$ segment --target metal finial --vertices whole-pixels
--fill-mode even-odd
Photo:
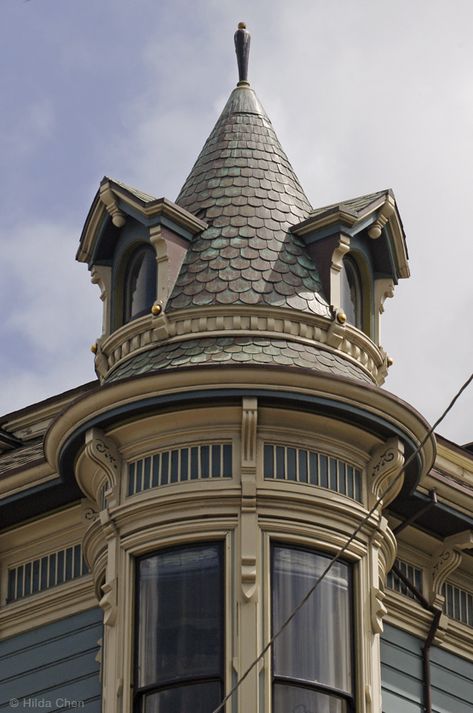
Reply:
[[[245,85],[249,85],[248,78],[248,68],[249,58],[250,42],[251,38],[250,34],[246,29],[246,25],[244,22],[240,22],[234,36],[235,48],[237,56],[237,60],[239,73],[239,79],[238,86]]]

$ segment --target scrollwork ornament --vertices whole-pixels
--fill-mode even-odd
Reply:
[[[397,495],[401,489],[404,481],[404,476],[402,470],[404,463],[404,447],[401,441],[396,438],[392,438],[375,448],[372,452],[372,456],[367,467],[367,471],[372,493],[375,498],[382,500],[383,507],[389,504]]]

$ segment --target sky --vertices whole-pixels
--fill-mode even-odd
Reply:
[[[387,188],[393,188],[408,240],[411,278],[400,282],[382,317],[382,345],[395,361],[384,387],[412,404],[432,423],[473,369],[473,334],[470,311],[473,305],[472,258],[473,77],[472,0],[292,0],[79,0],[1,0],[0,7],[0,157],[0,367],[1,371],[0,414],[4,414],[96,378],[90,346],[101,332],[101,305],[98,288],[90,283],[87,267],[74,261],[84,220],[104,174],[156,195],[174,200],[238,78],[232,38],[238,21],[245,20],[252,35],[249,77],[314,208]],[[458,444],[473,441],[473,387],[469,389],[437,431]]]

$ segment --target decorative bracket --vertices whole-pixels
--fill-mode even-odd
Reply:
[[[430,571],[430,584],[429,599],[431,604],[439,608],[443,608],[444,598],[442,591],[443,586],[448,577],[460,564],[462,560],[462,551],[473,548],[473,530],[466,530],[448,537],[444,540],[442,545],[432,557],[433,562]]]
[[[115,624],[117,612],[117,580],[115,577],[114,579],[106,582],[101,587],[103,595],[99,602],[100,607],[104,610],[104,624],[107,626],[112,626]]]
[[[387,612],[387,608],[385,607],[384,602],[386,596],[382,589],[372,586],[370,594],[371,624],[373,633],[380,634],[383,632],[383,619]]]
[[[397,438],[391,438],[383,444],[376,446],[372,452],[372,456],[367,466],[368,480],[374,498],[381,499],[381,504],[382,508],[386,507],[389,503],[393,501],[401,489],[404,481],[404,475],[400,473],[404,462],[404,447],[401,441]]]
[[[100,185],[99,193],[100,199],[112,219],[112,224],[118,228],[124,227],[126,221],[125,214],[119,209],[116,197],[111,189],[110,182],[108,181]]]
[[[98,285],[100,290],[100,298],[103,303],[102,336],[107,336],[110,332],[110,305],[111,283],[111,275],[112,271],[110,266],[100,265],[93,265],[91,269],[91,282]]]
[[[378,213],[378,217],[374,224],[369,228],[368,233],[369,237],[373,239],[377,239],[382,235],[382,230],[389,220],[394,213],[395,209],[395,203],[393,197],[388,195],[385,202]]]
[[[244,398],[242,403],[241,450],[241,470],[242,492],[242,511],[254,511],[256,508],[256,455],[257,433],[257,398]]]
[[[169,261],[168,250],[166,241],[162,235],[161,225],[156,225],[151,227],[149,231],[150,241],[154,248],[156,254],[157,270],[156,301],[165,307],[169,292],[168,275],[168,267]]]
[[[241,449],[241,518],[240,522],[241,570],[241,587],[242,595],[245,601],[254,600],[257,596],[257,550],[256,476],[257,464],[256,458],[257,448],[257,428],[258,406],[256,398],[244,398],[242,402]]]
[[[341,307],[341,296],[340,275],[343,265],[343,259],[347,252],[349,252],[351,244],[350,237],[340,233],[338,245],[333,252],[330,267],[330,302],[336,309]]]
[[[87,431],[85,439],[85,448],[87,456],[99,466],[106,477],[109,487],[105,492],[106,500],[111,504],[115,504],[118,499],[118,488],[122,459],[117,446],[115,442],[102,431],[96,428],[92,428]],[[96,496],[98,497],[100,486],[103,482],[103,480],[98,485]]]

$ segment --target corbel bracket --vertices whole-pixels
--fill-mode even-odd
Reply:
[[[253,512],[256,508],[256,455],[257,433],[257,399],[253,398],[244,398],[242,403],[241,448],[241,476],[242,498],[242,511],[248,511]]]
[[[430,583],[429,600],[432,605],[439,608],[443,608],[444,598],[442,591],[443,586],[449,576],[460,564],[462,560],[462,551],[473,548],[473,530],[466,530],[448,537],[444,540],[442,545],[432,557],[432,564],[430,570]]]
[[[383,444],[376,446],[372,452],[372,456],[367,466],[368,480],[374,498],[381,499],[381,505],[383,508],[393,501],[402,488],[404,476],[401,472],[402,467],[404,463],[404,447],[401,441],[397,438],[391,438]],[[396,484],[393,483],[397,477]]]
[[[101,587],[103,595],[99,603],[104,612],[104,624],[107,626],[112,626],[115,624],[117,612],[117,580],[115,577],[114,579],[106,582]]]
[[[117,446],[115,442],[101,430],[96,428],[92,428],[87,431],[85,439],[85,447],[86,455],[99,466],[105,476],[108,486],[105,494],[109,504],[115,504],[118,498],[118,488],[122,459]]]
[[[119,228],[123,227],[126,222],[125,214],[119,209],[116,197],[111,188],[110,182],[107,181],[100,186],[99,195],[101,201],[105,207],[112,220],[113,225]]]
[[[394,213],[395,209],[395,202],[393,197],[388,195],[385,202],[379,211],[377,219],[368,231],[369,237],[373,239],[377,239],[382,235],[382,230],[389,220]]]

